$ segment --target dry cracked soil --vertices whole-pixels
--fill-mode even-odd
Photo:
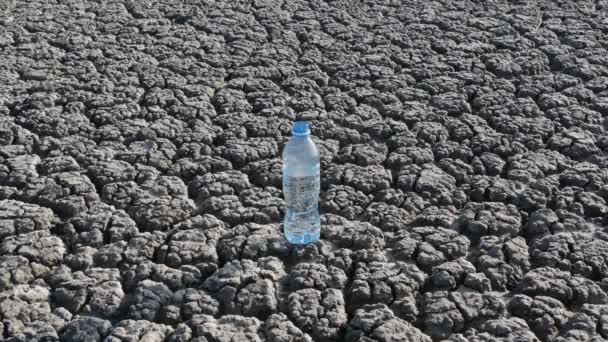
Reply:
[[[608,0],[577,1],[217,0],[54,0],[0,2],[0,341],[282,342],[327,341],[473,342],[478,341],[607,341],[608,337],[608,57]],[[284,209],[281,179],[281,152],[295,118],[309,120],[322,157],[322,236],[319,242],[298,249],[286,243],[280,228]]]

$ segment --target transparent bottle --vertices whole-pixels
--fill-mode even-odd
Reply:
[[[307,244],[318,240],[320,233],[319,193],[320,189],[320,160],[319,151],[310,136],[309,123],[304,121],[295,121],[292,128],[292,136],[284,148],[282,156],[283,166],[283,189],[286,206],[286,212],[284,220],[284,233],[289,242],[295,244]]]

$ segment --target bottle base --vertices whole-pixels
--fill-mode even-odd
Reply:
[[[306,234],[286,234],[286,239],[287,239],[289,243],[293,244],[302,245],[312,243],[318,240],[320,236],[320,233],[321,232],[317,231],[312,233]]]

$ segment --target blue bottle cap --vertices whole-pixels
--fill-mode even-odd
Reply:
[[[310,132],[309,127],[309,123],[305,121],[297,121],[293,123],[292,131],[292,135],[301,136],[309,135]]]

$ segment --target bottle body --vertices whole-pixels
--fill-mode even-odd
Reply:
[[[288,242],[296,244],[306,244],[318,240],[320,233],[319,193],[320,189],[320,160],[318,150],[309,135],[301,136],[293,135],[285,147],[283,154],[283,189],[286,206],[286,211],[284,221],[284,232]]]

